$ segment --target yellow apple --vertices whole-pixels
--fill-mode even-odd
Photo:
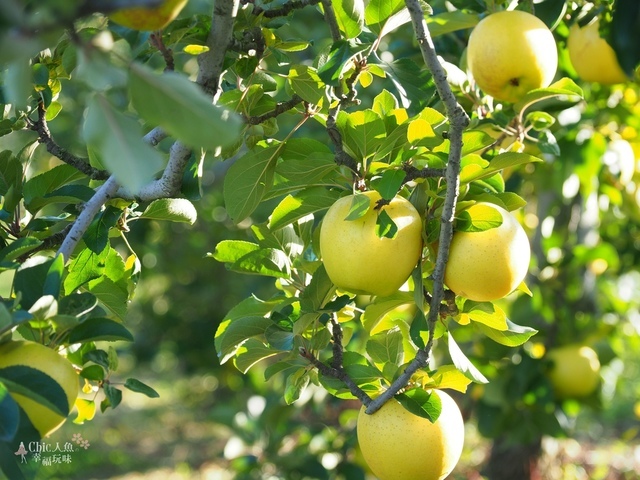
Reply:
[[[496,99],[508,102],[516,102],[532,89],[547,87],[551,83],[556,73],[558,60],[556,43],[552,33],[544,23],[532,14],[522,11],[503,11],[487,16],[477,24],[470,35],[467,51],[468,68],[477,84],[483,91]]]
[[[599,20],[596,16],[589,24],[581,28],[576,22],[570,29],[567,44],[567,48],[571,62],[579,77],[588,82],[597,82],[603,84],[616,84],[630,81],[622,69],[612,47],[599,35]]]
[[[357,438],[363,457],[375,475],[381,480],[440,480],[446,478],[456,466],[462,452],[464,441],[464,425],[462,415],[455,401],[446,393],[440,390],[432,390],[433,394],[439,395],[442,405],[441,414],[435,423],[407,411],[400,403],[393,399],[387,402],[375,414],[367,415],[363,406],[360,411],[357,422]]]
[[[600,363],[596,352],[588,346],[574,345],[568,345],[548,351],[547,357],[553,364],[548,373],[549,378],[558,398],[579,398],[587,396],[594,392],[598,386],[600,379],[599,373]]]
[[[52,349],[36,342],[24,341],[11,341],[0,345],[0,379],[3,369],[21,366],[28,367],[38,370],[49,376],[59,384],[67,398],[69,412],[72,408],[78,395],[78,377],[71,363],[65,358]],[[34,400],[21,394],[10,392],[11,396],[24,411],[33,425],[42,437],[50,434],[62,425],[66,419],[47,407],[38,403]]]
[[[530,259],[530,243],[524,230],[515,217],[510,212],[494,204],[478,202],[467,210],[471,216],[480,215],[487,209],[493,209],[501,214],[503,222],[500,226],[479,232],[455,231],[452,240],[444,280],[447,287],[457,294],[475,301],[493,301],[504,297],[513,291],[524,279],[528,270]]]
[[[397,233],[393,238],[379,237],[376,233],[376,222],[379,210],[374,208],[381,196],[377,191],[368,191],[357,195],[364,195],[369,199],[370,205],[369,210],[361,217],[355,220],[346,220],[353,200],[353,195],[340,198],[328,210],[322,223],[319,241],[321,256],[327,273],[332,282],[340,289],[357,294],[364,294],[386,296],[395,293],[408,278],[420,258],[422,250],[422,223],[420,215],[410,202],[403,197],[397,196],[382,208],[397,225]]]
[[[160,30],[174,20],[189,0],[164,0],[156,7],[151,8],[145,7],[135,7],[119,10],[109,15],[109,18],[116,23],[134,30],[149,31]]]

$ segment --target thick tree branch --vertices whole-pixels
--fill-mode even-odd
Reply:
[[[441,219],[441,227],[436,265],[433,274],[433,291],[428,315],[429,337],[425,348],[418,351],[414,360],[386,391],[369,404],[366,413],[371,414],[378,410],[384,403],[405,387],[415,372],[427,365],[433,345],[435,327],[440,315],[440,306],[444,298],[444,273],[449,253],[449,249],[453,232],[453,223],[459,188],[460,163],[462,148],[462,134],[469,121],[467,114],[458,103],[447,81],[446,73],[439,61],[424,16],[419,0],[405,0],[425,63],[433,76],[437,91],[445,107],[451,127],[449,134],[450,144],[449,156],[445,174],[447,187]]]
[[[57,144],[51,135],[46,118],[46,110],[43,103],[39,101],[37,111],[38,116],[36,121],[30,121],[30,129],[34,131],[38,134],[38,141],[44,145],[49,153],[66,163],[72,166],[92,179],[97,180],[103,180],[109,177],[109,172],[92,167],[87,159],[76,156]]]
[[[432,168],[426,167],[422,169],[418,169],[412,165],[405,163],[402,168],[406,173],[404,183],[421,178],[434,178],[445,177],[446,173],[446,168]]]
[[[215,103],[220,92],[220,85],[227,46],[231,44],[233,36],[233,28],[239,5],[239,0],[215,0],[212,24],[206,43],[209,50],[198,57],[199,70],[197,82],[207,93],[213,97]]]
[[[257,125],[271,118],[275,118],[283,113],[292,109],[304,100],[295,93],[289,100],[277,103],[273,111],[264,114],[256,116],[246,117],[244,119],[247,124],[253,125]]]
[[[87,202],[68,233],[58,251],[58,254],[63,256],[65,262],[69,260],[73,252],[92,222],[95,216],[107,201],[113,198],[118,188],[118,184],[113,174],[99,187],[91,199]]]

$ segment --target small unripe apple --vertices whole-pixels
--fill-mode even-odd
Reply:
[[[378,209],[373,208],[382,196],[376,191],[368,191],[357,195],[364,195],[369,199],[370,208],[363,216],[354,220],[346,220],[353,200],[353,195],[340,198],[328,210],[322,223],[320,234],[320,246],[321,256],[328,276],[338,288],[352,293],[387,296],[396,292],[408,278],[420,258],[422,250],[422,223],[420,215],[410,202],[403,197],[397,196],[388,204]],[[376,223],[379,210],[384,210],[397,226],[397,233],[393,238],[379,237],[376,232]]]
[[[588,346],[576,345],[568,345],[548,351],[547,358],[553,362],[548,374],[557,397],[564,399],[586,397],[595,391],[600,381],[600,363],[596,352]]]

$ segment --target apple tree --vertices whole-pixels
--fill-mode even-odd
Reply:
[[[254,291],[224,314],[210,343],[221,363],[231,363],[243,373],[260,367],[266,382],[280,381],[283,403],[293,404],[307,388],[321,388],[340,400],[359,400],[369,416],[393,400],[415,415],[437,422],[443,404],[434,389],[457,390],[464,412],[473,411],[482,434],[496,441],[486,469],[491,478],[530,478],[544,437],[570,434],[574,417],[583,405],[597,409],[613,396],[638,318],[638,253],[640,116],[638,76],[640,8],[635,1],[542,1],[296,0],[286,1],[192,0],[166,25],[121,25],[125,7],[160,9],[158,0],[10,0],[1,4],[0,37],[0,136],[0,263],[6,286],[0,306],[0,341],[23,339],[55,348],[75,366],[82,390],[74,408],[82,419],[118,406],[124,395],[158,395],[150,385],[118,375],[118,356],[110,341],[136,341],[127,327],[127,311],[144,270],[129,231],[146,222],[203,223],[198,206],[221,194],[230,226],[224,241],[202,247],[202,258],[226,265],[228,280],[245,274],[267,278],[273,286],[259,297]],[[20,441],[41,437],[15,395],[22,395],[66,418],[70,413],[55,390],[42,389],[46,375],[32,367],[27,376],[0,367],[0,457],[7,476],[22,475],[14,454]],[[558,55],[551,74],[522,56],[484,58],[466,48],[479,22],[505,10],[526,14],[525,29],[541,24],[554,49],[525,46],[543,57]],[[546,352],[570,343],[590,345],[609,374],[587,397],[564,399],[556,394],[547,372],[555,366]],[[488,271],[510,275],[511,263],[531,256],[527,275],[495,297],[475,298],[445,279],[456,235],[482,235],[491,239],[454,275],[490,291],[497,280],[487,273],[472,277],[474,266],[496,256]],[[369,236],[355,244],[333,234],[324,243],[347,245],[333,262],[347,278],[382,276],[379,291],[343,283],[330,271],[321,234],[326,211],[348,198],[346,212],[336,220],[347,230],[371,217]],[[596,36],[609,50],[591,45],[592,61],[613,62],[624,78],[588,78],[571,46],[571,32],[592,27],[597,19]],[[393,202],[402,200],[418,213],[418,236],[383,255],[368,246],[400,239],[403,219],[392,214]],[[529,238],[506,258],[499,231],[511,221]],[[417,242],[419,254],[399,283],[390,282],[401,255]],[[225,173],[221,191],[212,192],[203,178],[212,171]],[[507,72],[504,82],[488,96],[487,65],[490,83]],[[500,43],[501,29],[493,28],[486,42]],[[522,78],[510,75],[511,69],[525,66]],[[351,265],[363,253],[372,260]]]

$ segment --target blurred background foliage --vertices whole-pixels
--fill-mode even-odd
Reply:
[[[524,445],[541,454],[539,468],[543,479],[637,480],[640,469],[640,254],[640,89],[637,83],[610,87],[582,83],[586,101],[559,114],[552,130],[558,152],[542,151],[543,161],[506,174],[507,188],[529,201],[520,218],[530,236],[534,254],[528,284],[534,296],[505,300],[502,305],[514,322],[539,329],[539,334],[521,348],[509,349],[460,328],[456,339],[492,383],[471,387],[466,396],[457,396],[468,424],[464,456],[451,478],[476,479],[495,468],[489,452],[493,441],[507,449]],[[159,400],[127,394],[120,407],[81,426],[68,422],[46,442],[65,442],[78,432],[91,443],[86,450],[75,452],[69,464],[40,467],[36,478],[59,479],[117,478],[122,479],[358,479],[370,478],[356,448],[355,423],[358,404],[335,399],[313,386],[292,406],[283,405],[281,378],[264,381],[260,367],[243,376],[232,364],[219,365],[213,345],[214,330],[229,309],[251,293],[265,299],[276,291],[272,281],[227,272],[223,265],[205,257],[220,240],[248,238],[250,223],[265,221],[270,205],[265,205],[237,227],[227,217],[222,199],[222,182],[227,163],[204,163],[202,199],[196,203],[198,222],[193,226],[146,221],[132,222],[128,240],[145,267],[127,317],[127,325],[136,336],[134,345],[118,345],[120,364],[117,377],[133,372],[160,393]],[[546,376],[544,352],[554,346],[578,342],[590,344],[598,353],[602,368],[602,389],[585,401],[554,402]],[[327,28],[316,8],[305,8],[279,29],[282,38],[308,38],[314,47],[302,53],[311,61],[328,43]],[[76,149],[83,101],[74,97],[71,84],[65,85],[64,108],[50,129],[60,143]],[[411,28],[406,24],[380,50],[387,61],[400,57],[422,62]],[[436,48],[445,60],[459,66],[469,29],[436,38]],[[191,0],[175,26],[211,8],[207,0]],[[115,34],[123,34],[135,49],[146,49],[147,35],[113,28]],[[610,148],[613,141],[627,140],[634,150],[633,164]],[[194,58],[181,53],[180,41],[173,45],[179,69],[192,72]],[[323,126],[309,124],[298,134],[326,141]],[[360,99],[366,106],[383,87],[382,81],[360,91]],[[23,130],[3,139],[3,149],[25,141],[20,136],[35,134]],[[40,148],[35,157],[34,168],[43,168],[52,159]],[[298,120],[284,115],[280,121],[283,138]],[[567,32],[562,24],[555,32],[561,49]],[[560,66],[569,76],[573,72],[565,55]],[[443,10],[444,1],[429,2],[436,12]],[[526,146],[538,155],[537,146],[529,142]]]

